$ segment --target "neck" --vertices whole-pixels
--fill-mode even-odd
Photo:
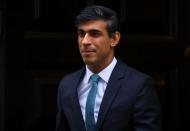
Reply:
[[[104,69],[110,64],[111,64],[111,63],[113,60],[114,56],[112,57],[103,63],[99,63],[95,65],[87,65],[87,66],[92,72],[96,74],[100,72]]]

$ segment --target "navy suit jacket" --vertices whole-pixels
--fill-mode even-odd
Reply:
[[[119,60],[118,61],[112,73],[107,86],[100,108],[98,116],[97,125],[97,131],[161,131],[161,115],[160,104],[157,97],[151,77],[140,72],[128,66]],[[60,82],[58,90],[58,111],[56,121],[56,131],[85,131],[85,124],[82,115],[78,97],[77,89],[80,83],[84,76],[85,72],[85,68],[82,69],[74,73],[68,75],[63,78]]]

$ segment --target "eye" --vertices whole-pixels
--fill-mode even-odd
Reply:
[[[85,36],[85,32],[83,31],[78,31],[78,37],[82,37],[81,38]]]
[[[95,30],[91,30],[93,31],[90,31],[90,35],[93,37],[99,37],[101,35],[99,31]]]

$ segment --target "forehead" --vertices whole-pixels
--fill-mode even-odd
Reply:
[[[89,20],[91,21],[84,22],[79,25],[78,30],[82,30],[86,31],[91,30],[97,30],[102,31],[107,30],[107,25],[106,21],[100,20]]]

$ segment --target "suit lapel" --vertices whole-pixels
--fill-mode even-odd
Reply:
[[[112,101],[113,103],[115,96],[116,98],[117,93],[119,90],[121,86],[121,84],[120,80],[124,77],[124,73],[125,69],[124,70],[123,65],[119,60],[115,67],[112,73],[109,81],[105,92],[104,95],[100,108],[98,116],[97,124],[97,128],[98,130],[101,125],[108,111],[112,104]]]
[[[70,118],[73,123],[75,123],[76,127],[78,131],[83,131],[85,130],[85,126],[84,121],[83,119],[81,110],[78,97],[78,93],[77,89],[84,75],[85,69],[84,67],[83,69],[79,71],[79,73],[75,76],[77,77],[74,77],[72,82],[71,83],[71,104],[70,102],[71,106],[71,110],[70,113],[72,117]],[[74,82],[75,81],[77,82]]]

